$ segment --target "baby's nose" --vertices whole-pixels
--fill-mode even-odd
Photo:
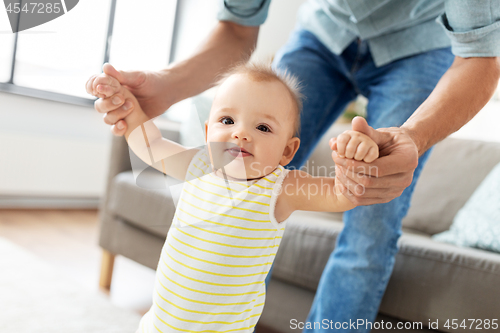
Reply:
[[[246,136],[238,135],[233,136],[237,139],[244,140],[248,141],[248,138]]]
[[[236,131],[233,133],[233,137],[237,139],[249,141],[250,140],[250,136],[247,134],[249,133],[242,129],[238,131]]]

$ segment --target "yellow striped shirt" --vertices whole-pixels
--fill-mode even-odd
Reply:
[[[283,181],[289,171],[280,165],[270,174],[260,179],[244,182],[225,180],[213,173],[208,152],[203,148],[194,157],[189,166],[174,218],[161,254],[156,273],[156,280],[152,307],[141,319],[139,331],[144,333],[173,332],[252,332],[262,312],[265,300],[265,279],[273,262],[285,229],[286,220],[280,223],[275,220],[274,209]]]

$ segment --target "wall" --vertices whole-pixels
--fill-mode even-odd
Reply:
[[[179,37],[177,40],[176,51],[174,55],[174,60],[184,59],[193,53],[200,42],[204,40],[217,22],[216,17],[218,7],[217,5],[220,0],[185,0],[179,2],[180,10],[180,21],[178,25]],[[266,22],[260,28],[258,44],[253,56],[259,58],[269,58],[287,41],[289,33],[295,25],[297,9],[306,0],[272,0]]]
[[[96,205],[98,197],[103,193],[105,176],[108,164],[109,144],[111,135],[108,128],[102,121],[102,116],[89,107],[77,106],[0,92],[0,207],[19,206],[75,206],[82,207]]]

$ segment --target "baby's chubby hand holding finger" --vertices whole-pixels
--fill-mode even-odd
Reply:
[[[335,138],[331,138],[329,142],[330,147],[336,154],[339,158],[347,158],[368,163],[371,163],[379,157],[379,150],[377,144],[368,136],[360,132],[352,130],[347,130]]]

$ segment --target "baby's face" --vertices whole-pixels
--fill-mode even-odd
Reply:
[[[236,74],[228,78],[219,88],[211,109],[209,118],[205,124],[206,132],[206,137],[213,165],[218,170],[222,165],[226,174],[231,178],[240,180],[260,178],[272,172],[279,164],[285,165],[290,162],[298,148],[300,140],[292,136],[295,113],[292,99],[284,85],[278,81],[262,82],[253,81],[250,77],[244,74]]]

